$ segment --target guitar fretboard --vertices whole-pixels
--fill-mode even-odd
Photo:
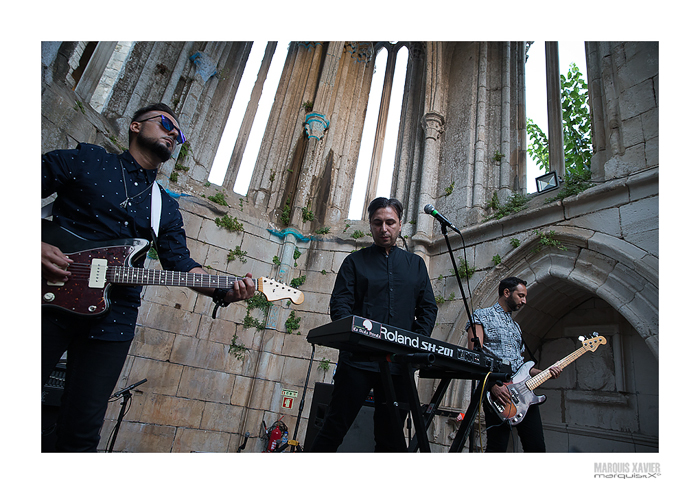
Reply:
[[[549,367],[526,381],[526,386],[531,390],[533,390],[551,378]],[[551,366],[558,366],[562,369],[574,361],[589,350],[587,347],[581,347]]]
[[[146,269],[145,268],[125,267],[109,267],[107,275],[107,281],[114,284],[141,285],[180,286],[194,288],[218,288],[229,289],[235,282],[244,279],[240,277],[223,275],[214,275],[195,273]],[[253,279],[256,291],[259,291],[258,283],[258,279]]]

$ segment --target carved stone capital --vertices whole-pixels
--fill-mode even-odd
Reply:
[[[431,139],[436,140],[439,138],[440,134],[444,132],[444,125],[445,121],[444,117],[440,114],[436,112],[427,112],[423,117],[421,123],[425,133],[426,139]]]
[[[304,125],[305,129],[309,138],[313,138],[317,140],[321,139],[329,125],[329,120],[323,114],[315,112],[307,114]]]

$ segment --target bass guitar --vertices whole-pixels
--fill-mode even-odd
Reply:
[[[105,315],[111,306],[109,296],[112,285],[142,285],[177,286],[193,288],[221,288],[228,289],[242,277],[137,268],[133,266],[134,262],[147,254],[150,242],[140,238],[103,241],[88,241],[63,228],[45,225],[50,222],[43,221],[42,241],[56,246],[73,261],[69,268],[71,275],[67,282],[51,283],[42,278],[42,308],[62,310],[77,316],[96,317]],[[256,290],[264,295],[268,301],[288,299],[295,304],[301,304],[304,299],[303,292],[268,278],[261,277],[254,280]]]
[[[517,425],[523,420],[529,407],[534,404],[542,404],[546,399],[546,395],[535,395],[533,391],[551,377],[550,368],[556,366],[564,368],[588,351],[593,352],[600,346],[607,343],[605,338],[594,332],[593,337],[585,340],[581,336],[582,347],[578,349],[538,374],[528,379],[530,370],[534,366],[534,362],[530,361],[523,364],[514,375],[511,382],[505,384],[511,397],[507,404],[503,405],[492,398],[491,393],[487,391],[487,401],[499,417],[504,421],[508,421],[512,425]]]

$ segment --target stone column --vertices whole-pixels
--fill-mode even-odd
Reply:
[[[565,170],[564,158],[562,112],[559,58],[558,49],[558,42],[545,42],[546,70],[547,92],[548,124],[549,160],[549,171],[556,171],[558,176],[563,178]]]
[[[112,55],[117,44],[116,40],[115,42],[98,42],[96,47],[75,89],[76,94],[84,101],[89,103],[96,88]]]
[[[419,204],[421,211],[425,204],[433,203],[434,201],[438,178],[438,170],[440,150],[439,137],[444,131],[444,125],[445,121],[444,116],[436,112],[429,112],[424,115],[421,122],[425,134],[424,153],[421,174],[421,186],[419,196]],[[433,219],[429,216],[425,214],[418,214],[416,229],[416,233],[414,239],[429,241],[432,235],[433,225]]]

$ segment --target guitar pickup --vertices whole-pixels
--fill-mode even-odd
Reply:
[[[511,399],[513,403],[517,405],[519,402],[519,394],[516,389],[512,389],[511,392]]]
[[[88,283],[89,288],[97,288],[101,289],[105,287],[106,283],[107,269],[108,261],[105,259],[92,259],[89,278]]]

